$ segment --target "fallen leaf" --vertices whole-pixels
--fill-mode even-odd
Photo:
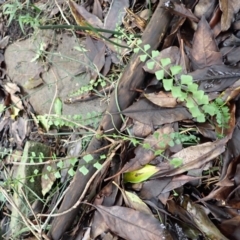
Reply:
[[[205,236],[207,239],[212,240],[220,239],[223,240],[228,240],[217,228],[208,217],[203,208],[203,207],[198,204],[193,203],[190,199],[187,203],[186,211],[189,213],[193,220],[201,231]]]
[[[201,144],[195,146],[191,146],[186,148],[171,156],[170,161],[175,158],[182,159],[182,164],[180,167],[174,168],[174,166],[172,166],[172,170],[168,170],[164,172],[164,169],[155,175],[162,176],[173,176],[179,174],[181,174],[192,169],[201,168],[202,166],[218,156],[225,151],[225,144],[227,143],[228,139],[226,136],[224,139],[221,139],[214,142],[209,142]],[[161,164],[159,167],[161,168]]]
[[[145,137],[147,136],[154,131],[153,127],[149,125],[134,120],[133,131],[134,136],[139,137]]]
[[[99,18],[93,14],[92,14],[86,10],[83,6],[76,4],[74,1],[70,0],[68,0],[71,12],[74,17],[74,18],[78,25],[83,26],[91,26],[98,28],[103,28],[103,24]],[[92,34],[95,35],[95,33]]]
[[[223,31],[227,31],[231,25],[231,21],[232,22],[234,18],[234,14],[235,14],[239,11],[240,7],[240,3],[239,0],[219,0],[219,2],[220,8],[223,13],[221,19],[221,30]]]
[[[143,123],[147,124],[151,126],[157,126],[165,124],[183,120],[186,119],[192,119],[192,115],[189,113],[185,107],[177,107],[172,109],[168,108],[163,108],[156,105],[145,99],[142,99],[137,102],[133,103],[133,105],[132,105],[123,111],[123,114],[136,120]]]
[[[199,87],[199,90],[202,90],[207,93],[209,92],[222,91],[231,86],[240,78],[240,72],[239,68],[235,67],[225,66],[227,65],[216,65],[208,67],[201,69],[193,71],[195,72],[191,72],[188,74],[192,76],[194,81],[198,83]]]
[[[198,25],[197,29],[194,35],[192,48],[191,53],[192,62],[192,66],[194,70],[205,67],[218,64],[222,64],[222,55],[218,48],[216,43],[212,32],[209,25],[204,16],[203,16],[200,21]]]
[[[173,1],[169,1],[167,2],[163,5],[163,9],[164,8],[168,10],[172,13],[180,16],[183,17],[189,18],[191,20],[195,22],[198,22],[199,20],[192,12],[189,8],[188,10],[185,5],[181,3],[182,4],[177,3]]]
[[[167,107],[171,108],[175,107],[178,103],[177,102],[177,98],[173,97],[171,93],[168,93],[161,91],[157,93],[152,93],[144,94],[145,97],[153,103],[161,107]]]
[[[157,166],[150,165],[146,165],[140,169],[133,171],[124,173],[123,178],[124,182],[137,183],[143,182],[144,181],[148,179],[152,176],[157,172],[159,171],[159,168],[155,167]]]
[[[171,240],[172,238],[170,234],[167,230],[165,226],[162,224],[155,218],[149,214],[143,213],[129,208],[116,206],[112,207],[105,207],[100,205],[95,207],[98,212],[94,214],[99,214],[102,220],[107,228],[106,230],[109,230],[122,238],[130,240],[142,239],[161,240]],[[98,226],[98,223],[93,223],[93,228]],[[95,234],[95,236],[91,235],[92,238],[99,236]]]
[[[54,162],[50,164],[45,164],[42,171],[41,183],[42,189],[42,193],[44,197],[50,190],[54,183],[56,179],[55,174],[58,170],[55,162]]]

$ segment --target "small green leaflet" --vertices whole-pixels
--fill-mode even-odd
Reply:
[[[148,69],[151,70],[154,68],[154,63],[155,65],[154,61],[151,61],[151,60],[146,63]]]
[[[163,79],[164,75],[164,70],[159,70],[155,72],[155,73],[157,80],[159,80]]]
[[[188,75],[183,75],[185,74],[181,75],[181,84],[189,85],[193,84],[193,80],[192,76]]]
[[[190,108],[194,108],[195,106],[195,104],[192,98],[188,97],[186,100],[186,105],[190,110]]]
[[[61,115],[62,113],[62,100],[61,102],[60,98],[56,98],[54,104],[54,108],[55,112],[57,115]]]
[[[173,79],[163,79],[163,84],[164,88],[166,91],[170,91],[172,89],[173,85]]]
[[[164,59],[160,59],[160,60],[162,67],[164,67],[170,64],[171,63],[171,59],[170,58],[166,58]]]
[[[144,55],[140,55],[140,60],[143,62],[145,62],[147,58],[147,55],[145,53]]]
[[[49,171],[49,173],[52,169],[52,167],[51,166],[47,166],[47,171]]]
[[[196,83],[192,83],[194,84],[188,85],[188,90],[193,93],[197,92],[198,86]]]
[[[78,159],[75,157],[73,157],[69,159],[69,163],[73,166],[74,166]]]
[[[71,168],[68,170],[68,174],[73,177],[75,174],[75,170],[74,172],[73,168]]]
[[[138,53],[140,49],[138,48],[134,48],[133,51],[134,53]]]
[[[159,51],[153,50],[152,53],[152,58],[154,58],[158,56],[159,55]]]
[[[152,47],[148,44],[147,44],[145,45],[144,46],[144,50],[146,51],[150,49]]]
[[[202,114],[198,107],[199,106],[195,106],[191,108],[189,108],[189,109],[193,117],[197,117],[201,115]]]
[[[57,163],[57,167],[62,168],[63,168],[64,165],[63,161],[60,161]]]
[[[177,65],[175,66],[170,67],[170,70],[173,76],[177,75],[177,74],[181,73],[182,69],[182,67]]]
[[[83,165],[80,169],[79,167],[79,170],[84,176],[88,174],[89,170],[84,166]]]
[[[205,105],[202,107],[203,111],[211,116],[214,116],[216,113],[216,108],[217,110],[216,106],[215,106],[212,104],[207,104],[209,105]]]
[[[177,98],[182,96],[182,94],[181,87],[179,86],[173,86],[172,89],[172,93],[173,97]]]
[[[90,154],[86,154],[88,155],[83,156],[83,160],[88,163],[89,162],[93,160],[93,156]]]
[[[57,179],[60,178],[61,178],[61,173],[60,175],[59,171],[56,171],[54,174],[54,175]]]
[[[170,160],[170,165],[171,165],[175,168],[176,168],[182,165],[183,164],[183,160],[179,158],[174,158]]]
[[[93,166],[98,170],[100,170],[102,167],[102,165],[98,162],[96,162]]]
[[[197,121],[201,123],[201,122],[204,123],[206,121],[205,116],[206,115],[202,114],[198,116],[197,115],[197,119],[196,117]]]

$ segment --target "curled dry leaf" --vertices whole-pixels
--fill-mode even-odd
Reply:
[[[5,90],[10,94],[12,103],[15,104],[16,107],[20,110],[24,109],[23,108],[23,105],[21,99],[17,96],[14,94],[18,93],[22,92],[21,91],[19,87],[14,83],[9,82],[4,85]]]
[[[194,14],[199,18],[200,18],[204,15],[207,20],[212,14],[212,13],[214,10],[216,6],[217,2],[217,0],[211,0],[213,1],[205,0],[199,0],[194,9]]]
[[[240,1],[238,0],[219,0],[219,2],[220,8],[223,13],[221,19],[221,30],[224,31],[228,30],[231,25],[231,23],[234,18],[234,14],[235,14],[239,11],[240,7]]]
[[[174,97],[173,97],[171,93],[168,93],[161,91],[157,93],[152,93],[144,94],[145,97],[153,103],[161,107],[167,107],[171,108],[176,107],[177,103],[177,99]]]
[[[152,215],[152,213],[148,206],[134,193],[127,191],[123,189],[118,186],[121,192],[125,203],[127,207],[137,210],[144,213]]]
[[[77,4],[73,1],[72,0],[68,0],[71,12],[77,24],[81,26],[87,26],[92,25],[93,27],[102,28],[103,28],[103,24],[99,18],[93,14],[92,14],[86,10],[83,6]]]
[[[196,146],[191,146],[186,148],[171,156],[171,159],[181,159],[182,161],[182,165],[175,169],[173,165],[171,170],[164,173],[164,171],[159,173],[158,175],[163,176],[172,176],[183,173],[192,169],[200,168],[211,160],[215,158],[225,151],[225,144],[227,143],[228,139],[226,136],[225,138],[212,142],[203,143]],[[161,164],[160,167],[161,169]]]
[[[125,239],[132,240],[140,239],[163,240],[173,240],[170,234],[167,230],[165,226],[161,224],[158,220],[149,214],[143,213],[129,208],[116,206],[112,207],[106,207],[98,205],[100,206],[95,206],[98,211],[94,213],[97,215],[97,222],[95,219],[95,215],[93,222],[91,236],[92,238],[96,238],[100,233],[101,235],[103,228],[105,231],[108,230]],[[99,225],[101,227],[100,231],[96,231]],[[102,223],[104,223],[104,227]]]
[[[208,217],[203,208],[203,207],[198,204],[196,204],[189,200],[187,203],[186,211],[190,214],[193,220],[198,227],[205,236],[207,239],[212,240],[219,239],[224,240],[228,240],[218,229],[212,222]]]
[[[50,190],[54,183],[56,179],[55,173],[57,172],[57,167],[55,162],[54,162],[50,164],[45,164],[42,171],[41,183],[42,189],[42,193],[44,197]]]
[[[171,1],[167,1],[165,5],[163,7],[170,11],[171,12],[182,17],[184,17],[188,18],[193,21],[196,22],[200,21],[199,20],[192,12],[189,8],[188,10],[184,4],[179,4],[175,2]]]

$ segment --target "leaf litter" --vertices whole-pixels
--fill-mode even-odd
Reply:
[[[88,190],[88,194],[92,196],[91,200],[85,192],[84,199],[95,203],[94,208],[85,206],[79,221],[71,230],[83,237],[89,235],[95,239],[104,239],[104,232],[108,232],[112,239],[201,239],[239,239],[239,168],[239,95],[239,57],[240,27],[238,27],[240,5],[238,1],[219,0],[213,1],[207,8],[204,0],[199,0],[194,7],[190,0],[180,4],[170,1],[160,6],[173,15],[173,20],[169,25],[169,34],[165,39],[160,55],[147,61],[141,70],[143,74],[147,73],[146,85],[139,90],[130,85],[132,91],[140,92],[134,103],[126,108],[109,114],[121,114],[129,119],[122,131],[129,130],[133,135],[122,137],[121,148],[111,163],[105,165]],[[101,28],[115,31],[117,26],[124,22],[125,9],[130,8],[137,20],[138,9],[146,9],[146,5],[137,2],[133,4],[129,1],[96,1],[85,6],[70,0],[69,3],[72,15],[78,25],[90,27],[85,38],[85,60],[88,66],[92,64],[93,68],[80,67],[82,71],[89,71],[92,79],[96,81],[101,73],[107,77],[113,66],[117,66],[114,56],[122,58],[107,41],[114,34],[110,33],[99,34],[93,28]],[[14,149],[23,150],[25,142],[30,138],[48,144],[56,141],[39,133],[40,128],[30,104],[21,96],[22,92],[20,87],[10,81],[1,81],[1,105],[0,140],[3,158],[9,168],[6,156]],[[162,72],[153,60],[160,62],[162,58],[171,58],[171,63],[165,68],[171,72],[173,66],[180,65],[186,75],[192,76],[194,84],[212,101],[221,98],[224,102],[217,107],[228,106],[230,116],[225,126],[219,126],[218,119],[210,114],[204,123],[199,123],[182,101],[167,90],[158,80],[163,78],[170,83],[169,73]],[[75,143],[63,145],[57,142],[52,150],[52,155],[63,156],[68,155],[72,159],[68,162],[55,164],[48,162],[43,169],[41,186],[43,195],[47,195],[61,179],[63,184],[68,172],[74,174],[78,158],[82,151],[82,144],[73,133],[70,140]],[[42,211],[53,212],[57,199],[52,199]],[[62,165],[67,169],[58,176],[50,173],[52,169],[56,171]],[[1,48],[5,48],[8,43],[8,36],[4,36],[1,41]],[[5,66],[1,64],[1,79],[5,79]],[[157,6],[156,1],[151,1],[153,11]],[[58,106],[57,114],[61,116],[61,106]],[[126,40],[121,40],[120,44],[126,47]],[[85,158],[86,162],[93,162],[93,158]],[[136,31],[143,31],[145,28],[137,27]],[[35,75],[40,79],[41,70]],[[7,215],[0,220],[6,222]],[[90,232],[84,230],[91,225]],[[61,231],[56,224],[55,231]],[[69,141],[62,137],[61,142]],[[119,187],[112,183],[113,178]],[[36,88],[40,82],[30,88]],[[19,155],[15,162],[19,163]],[[138,24],[132,24],[133,29]],[[59,10],[55,10],[55,16]]]

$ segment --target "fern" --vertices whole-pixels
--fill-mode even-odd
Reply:
[[[147,52],[150,48],[149,44],[139,47],[142,41],[138,40],[133,52],[138,53],[141,51],[143,53],[139,57],[142,62],[146,62],[147,59],[151,59],[149,60],[146,65],[149,70],[153,69],[155,65],[158,66],[158,70],[155,71],[155,75],[158,81],[162,81],[164,89],[171,92],[172,96],[185,103],[185,104],[192,116],[198,122],[205,122],[207,116],[216,117],[216,121],[219,127],[226,127],[228,122],[230,118],[229,109],[225,104],[222,99],[218,98],[214,101],[210,102],[208,97],[203,90],[199,90],[197,84],[193,82],[193,78],[189,75],[181,74],[182,70],[181,66],[175,65],[170,67],[168,71],[166,67],[172,62],[169,58],[161,59],[159,63],[154,59],[161,53],[158,51],[152,51],[151,55]],[[166,75],[170,76],[167,78],[164,76]]]

